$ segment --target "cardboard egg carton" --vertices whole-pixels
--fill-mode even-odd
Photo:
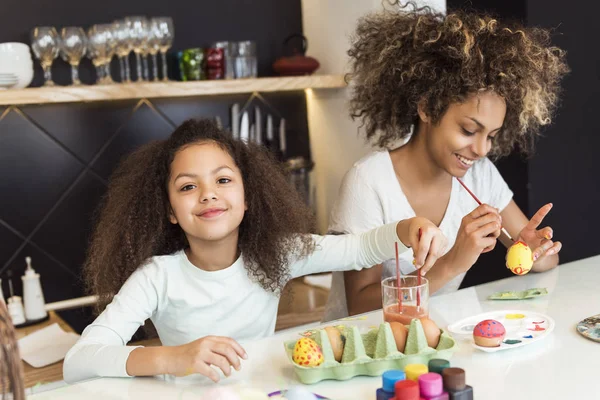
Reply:
[[[341,362],[335,360],[333,350],[327,334],[324,329],[317,330],[309,337],[317,342],[322,351],[324,360],[321,365],[314,367],[301,366],[293,362],[293,353],[296,340],[284,342],[285,349],[289,360],[294,366],[297,375],[302,383],[307,384],[315,383],[325,379],[346,380],[359,375],[378,376],[391,369],[401,369],[410,364],[423,364],[427,365],[429,360],[433,358],[449,360],[453,353],[458,347],[456,342],[446,331],[441,330],[440,341],[435,349],[428,346],[425,334],[419,319],[413,319],[410,325],[404,354],[398,351],[390,324],[386,322],[382,323],[378,328],[361,335],[357,326],[342,327],[342,334],[346,337]]]

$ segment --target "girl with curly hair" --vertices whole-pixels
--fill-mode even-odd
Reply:
[[[227,376],[240,368],[240,359],[248,357],[238,341],[260,338],[274,333],[280,290],[289,279],[316,272],[365,268],[392,257],[399,239],[403,251],[412,246],[420,263],[434,263],[445,244],[445,238],[434,224],[420,217],[388,224],[361,235],[324,236],[311,235],[314,220],[311,212],[287,181],[281,169],[267,151],[257,145],[234,140],[211,122],[190,120],[179,126],[168,139],[149,144],[135,152],[122,163],[112,177],[93,237],[84,271],[89,288],[100,297],[99,309],[105,309],[92,324],[85,329],[80,340],[67,354],[64,365],[64,379],[69,382],[100,376],[133,376],[166,374],[180,376],[197,373],[218,381],[217,367]],[[163,346],[146,348],[126,345],[136,331],[148,318],[153,322]],[[419,240],[419,228],[424,232]]]
[[[505,24],[489,16],[455,10],[445,15],[411,4],[403,6],[391,1],[397,8],[369,15],[360,20],[350,49],[351,71],[348,77],[353,88],[350,104],[351,117],[361,120],[368,141],[381,148],[356,162],[343,179],[338,200],[332,211],[330,229],[338,232],[359,233],[394,220],[419,216],[425,217],[439,226],[449,240],[448,252],[431,268],[421,268],[421,273],[427,273],[431,292],[444,293],[458,290],[465,274],[482,254],[493,249],[503,226],[513,238],[523,241],[533,250],[535,271],[544,271],[556,267],[561,243],[552,241],[553,233],[551,227],[537,228],[553,206],[546,204],[529,221],[513,200],[511,191],[488,156],[497,157],[509,154],[516,145],[526,153],[531,150],[541,126],[548,124],[558,100],[560,78],[568,71],[563,51],[550,45],[550,34],[547,30]],[[394,263],[388,261],[374,268],[335,274],[326,312],[326,320],[381,308],[381,279],[395,273]],[[404,255],[401,265],[403,273],[416,273],[411,258]],[[461,179],[485,204],[478,206],[456,178]]]

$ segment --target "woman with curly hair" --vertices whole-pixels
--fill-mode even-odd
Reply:
[[[493,249],[503,226],[511,236],[528,244],[534,253],[534,271],[544,271],[557,266],[561,242],[552,242],[553,232],[550,227],[537,229],[553,205],[546,204],[529,221],[513,200],[511,191],[488,156],[497,157],[509,154],[516,145],[526,153],[530,151],[541,126],[548,124],[558,100],[559,81],[568,70],[563,51],[550,45],[550,34],[546,30],[505,24],[489,16],[461,11],[439,14],[426,7],[402,6],[392,2],[397,8],[369,15],[360,20],[350,49],[351,69],[349,76],[353,89],[350,103],[351,117],[361,120],[368,141],[381,148],[358,161],[345,176],[330,221],[331,232],[359,233],[393,220],[421,216],[437,224],[449,240],[447,252],[431,269],[427,266],[420,271],[427,274],[431,292],[444,293],[458,290],[465,274],[482,254]],[[395,274],[394,263],[389,261],[374,268],[335,274],[326,312],[326,320],[381,308],[381,279]],[[409,253],[402,256],[401,269],[404,274],[416,273]],[[485,204],[478,206],[455,178],[461,179]]]
[[[311,212],[288,183],[281,169],[267,151],[257,145],[234,140],[211,122],[190,120],[184,123],[166,140],[152,143],[135,152],[122,163],[113,175],[92,240],[84,270],[89,288],[100,297],[99,309],[105,309],[92,324],[85,329],[80,340],[67,354],[64,365],[64,379],[69,382],[100,376],[133,376],[166,374],[180,376],[197,373],[218,381],[217,367],[227,376],[240,368],[240,359],[248,357],[237,341],[259,338],[274,333],[280,290],[289,279],[316,272],[364,268],[393,257],[397,240],[403,242],[402,249],[415,248],[420,262],[437,258],[445,240],[437,227],[423,218],[412,218],[389,224],[360,235],[326,236],[311,235],[313,220]],[[143,348],[125,345],[147,318],[153,322],[163,346]],[[425,232],[419,240],[419,229]]]

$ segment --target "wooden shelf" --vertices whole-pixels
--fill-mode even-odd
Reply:
[[[6,90],[0,91],[0,105],[46,104],[51,103],[88,102],[150,98],[188,97],[260,92],[269,92],[290,91],[308,89],[326,89],[341,88],[346,86],[343,75],[312,75],[312,76],[278,77],[226,80],[214,80],[181,82],[177,81],[163,82],[150,82],[123,84],[119,83],[108,85],[58,86]]]

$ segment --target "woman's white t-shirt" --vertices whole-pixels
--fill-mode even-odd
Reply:
[[[415,214],[402,190],[395,173],[389,151],[375,151],[356,162],[346,174],[341,184],[339,195],[331,214],[329,231],[341,233],[360,233],[390,222],[412,218]],[[513,194],[495,166],[489,159],[484,158],[475,162],[462,179],[465,184],[475,193],[482,202],[502,211],[511,201]],[[439,227],[448,240],[447,252],[454,245],[462,219],[479,205],[454,178],[453,180],[450,199],[444,216]],[[342,318],[348,315],[344,283],[343,272],[334,272],[331,291],[328,300],[324,317],[324,321]],[[403,274],[414,272],[412,252],[408,251],[400,255],[400,267]],[[460,274],[435,293],[440,294],[456,291],[459,287],[465,274]],[[395,260],[389,260],[383,263],[382,279],[395,275]]]

